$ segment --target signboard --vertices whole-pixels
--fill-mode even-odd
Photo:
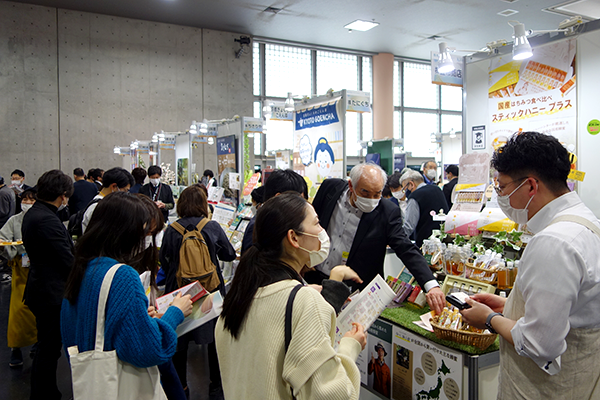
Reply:
[[[217,138],[217,151],[218,173],[219,178],[225,172],[236,172],[236,156],[235,135],[226,136]]]
[[[451,57],[455,67],[453,71],[446,73],[441,73],[438,71],[439,59],[439,52],[431,52],[431,70],[432,82],[433,84],[463,87],[463,58],[457,55],[451,54]]]
[[[346,90],[346,111],[352,112],[367,113],[371,113],[371,108],[370,93],[366,92],[354,91]]]
[[[371,390],[377,392],[387,398],[390,398],[391,392],[391,375],[394,353],[392,344],[393,326],[388,323],[378,319],[373,324],[367,331],[367,344],[364,349],[359,355],[356,362],[361,375],[361,383],[365,385]]]
[[[165,137],[164,141],[161,141],[159,144],[159,148],[162,150],[174,150],[175,148],[175,137]]]
[[[463,376],[463,357],[461,353],[444,347],[397,326],[393,326],[393,356],[392,399],[399,400],[409,399],[426,400],[458,400],[463,398],[462,388]]]
[[[475,150],[485,150],[486,146],[485,133],[485,125],[481,125],[483,126],[473,126],[472,129],[472,149]]]
[[[273,103],[270,105],[271,109],[271,113],[270,120],[285,121],[293,121],[293,111],[286,111],[283,101],[282,103]]]

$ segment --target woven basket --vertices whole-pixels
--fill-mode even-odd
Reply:
[[[474,346],[482,350],[485,349],[495,342],[497,334],[485,333],[480,333],[464,331],[460,331],[443,327],[437,324],[437,320],[432,319],[430,322],[434,330],[434,332],[437,338],[453,341],[462,344]]]
[[[498,281],[498,275],[496,269],[486,269],[475,267],[472,263],[468,262],[464,264],[466,266],[468,278],[477,281],[493,285],[496,285]]]

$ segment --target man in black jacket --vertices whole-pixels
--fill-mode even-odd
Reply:
[[[326,230],[331,240],[331,248],[328,258],[315,269],[322,275],[312,274],[306,276],[307,281],[317,283],[325,276],[329,276],[331,270],[335,265],[345,264],[354,269],[363,280],[361,288],[368,284],[377,274],[382,274],[386,248],[388,244],[411,272],[419,284],[427,293],[427,300],[431,308],[441,312],[445,302],[444,296],[427,263],[417,247],[410,241],[402,228],[402,222],[399,208],[390,201],[380,201],[383,188],[387,178],[385,172],[379,166],[372,164],[359,164],[353,168],[350,174],[351,180],[329,179],[323,181],[312,204],[319,217],[321,226]]]
[[[174,209],[174,200],[172,191],[169,185],[160,182],[160,178],[162,174],[162,169],[158,166],[155,165],[148,168],[148,177],[151,182],[139,188],[139,193],[150,197],[155,203],[162,213],[165,223],[168,223],[169,210]]]
[[[449,210],[451,209],[453,204],[452,199],[452,192],[458,181],[459,169],[457,165],[448,165],[445,170],[449,182],[443,186],[443,192],[447,202]]]
[[[439,229],[440,225],[440,221],[434,221],[432,212],[439,213],[440,210],[447,214],[448,207],[442,190],[436,185],[427,185],[424,181],[422,175],[415,171],[411,170],[404,173],[400,179],[402,187],[405,191],[409,189],[411,193],[408,198],[408,202],[403,225],[403,228],[407,236],[415,233],[415,243],[420,248],[424,240],[430,237],[434,229]]]
[[[22,230],[24,246],[30,259],[29,274],[24,296],[25,303],[35,315],[38,334],[38,348],[33,361],[31,376],[31,399],[60,399],[61,395],[56,382],[57,363],[61,353],[60,313],[65,285],[73,264],[73,243],[65,227],[56,214],[58,210],[64,208],[73,192],[73,183],[70,177],[58,170],[52,170],[43,174],[37,182],[38,200],[23,218]]]

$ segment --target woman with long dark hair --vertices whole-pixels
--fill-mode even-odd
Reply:
[[[355,360],[367,341],[361,324],[354,324],[353,329],[343,336],[337,352],[332,348],[335,331],[335,311],[315,289],[302,287],[296,294],[292,310],[291,340],[286,352],[284,334],[284,324],[288,299],[292,290],[302,282],[301,273],[323,261],[327,257],[329,240],[325,231],[320,225],[313,207],[297,194],[282,194],[269,200],[258,210],[254,234],[254,245],[244,253],[224,303],[223,311],[217,323],[215,335],[226,398],[235,399],[307,399],[359,399],[360,375]]]
[[[75,249],[75,262],[68,279],[61,314],[61,330],[64,347],[77,345],[80,353],[94,348],[98,302],[101,284],[109,269],[119,263],[125,264],[118,269],[112,281],[106,307],[104,351],[115,350],[120,360],[141,368],[146,368],[167,362],[175,352],[177,340],[175,329],[192,310],[192,304],[188,296],[178,297],[160,319],[150,317],[148,313],[148,300],[142,286],[138,272],[152,268],[157,262],[157,251],[146,251],[147,236],[153,233],[153,217],[143,202],[135,195],[123,192],[115,192],[102,199],[95,210],[85,233],[77,242]]]

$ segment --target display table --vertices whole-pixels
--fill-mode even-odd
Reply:
[[[406,302],[402,307],[386,309],[381,316],[369,330],[368,344],[357,360],[363,384],[370,390],[384,398],[399,399],[447,399],[451,400],[464,399],[495,399],[497,395],[497,380],[499,359],[498,340],[485,350],[437,338],[434,333],[415,325],[412,321],[418,321],[421,314],[428,312],[428,308],[422,309]],[[386,354],[383,362],[378,360],[378,350],[382,346]]]

